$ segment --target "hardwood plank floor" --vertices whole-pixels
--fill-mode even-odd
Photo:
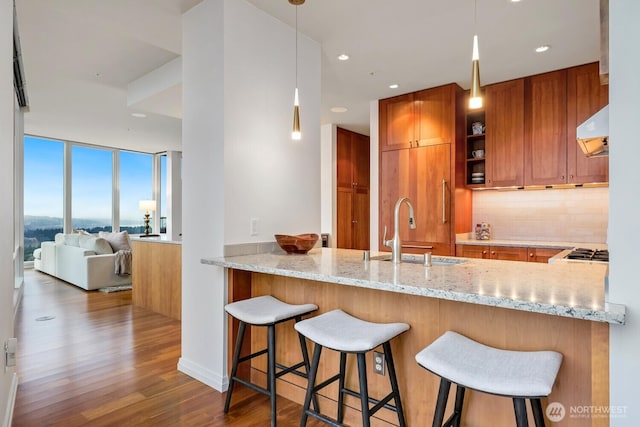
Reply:
[[[240,386],[236,387],[230,413],[225,415],[223,411],[225,393],[220,393],[176,370],[181,350],[180,344],[181,330],[179,321],[131,305],[131,291],[111,293],[88,292],[33,270],[26,270],[24,296],[16,318],[16,334],[18,338],[18,366],[19,384],[13,419],[13,427],[65,426],[230,426],[237,427],[269,425],[269,398]],[[278,398],[278,425],[284,427],[299,425],[301,407],[285,398]],[[310,420],[309,426],[325,425],[315,420]],[[42,320],[46,316],[53,316],[52,320]]]

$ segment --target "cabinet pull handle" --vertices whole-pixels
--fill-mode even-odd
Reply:
[[[413,142],[410,140],[409,139],[410,148],[414,147],[413,146]]]
[[[446,180],[443,179],[442,182],[442,224],[446,224]]]
[[[412,245],[408,244],[406,245],[401,245],[403,249],[404,248],[423,249],[433,249],[433,246],[416,245]]]
[[[484,250],[482,252],[483,256],[485,254],[487,254],[487,252],[488,251]]]
[[[532,257],[535,255],[532,253],[530,253],[529,256]]]

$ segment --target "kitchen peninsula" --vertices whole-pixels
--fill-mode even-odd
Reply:
[[[412,425],[423,425],[432,417],[439,379],[416,366],[414,355],[447,330],[453,330],[488,345],[515,350],[554,350],[563,353],[564,359],[554,390],[545,404],[556,401],[569,406],[608,405],[609,387],[608,346],[609,324],[625,324],[625,306],[605,303],[605,279],[607,267],[601,264],[556,262],[552,264],[526,263],[477,259],[434,257],[432,267],[406,262],[396,266],[391,262],[375,259],[379,254],[371,254],[371,261],[363,261],[363,251],[327,249],[314,249],[307,255],[287,255],[281,252],[209,259],[203,259],[202,263],[228,268],[228,300],[233,301],[269,293],[290,303],[316,303],[322,312],[338,308],[363,319],[378,322],[408,322],[412,328],[392,344],[408,423]],[[510,400],[470,392],[466,415],[484,426],[508,425],[514,421]],[[278,331],[278,359],[285,363],[297,361],[298,353],[292,351],[296,338],[291,327],[284,325]],[[283,377],[277,391],[291,400],[302,403],[304,386],[302,379]],[[387,387],[386,379],[369,374],[370,389],[375,394],[382,395]],[[255,381],[264,377],[264,361],[255,361],[251,374]],[[263,346],[265,338],[257,329],[249,339],[254,350]],[[335,408],[335,389],[330,389],[321,403]],[[229,321],[229,348],[233,348],[236,326]],[[583,420],[567,418],[560,425],[585,425]],[[347,412],[347,421],[356,419],[358,412],[354,409]],[[333,374],[332,369],[321,369],[321,380]],[[593,418],[590,425],[606,425],[607,420]],[[330,358],[336,356],[328,352],[326,366],[335,366]],[[357,382],[357,378],[348,378],[351,383]]]

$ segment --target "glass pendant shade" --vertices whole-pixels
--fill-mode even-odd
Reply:
[[[292,131],[292,140],[300,140],[301,138],[299,111],[298,89],[295,87],[294,108],[293,124]]]
[[[478,47],[478,42],[477,35],[474,35],[473,43],[472,66],[471,89],[470,88],[469,109],[477,109],[482,107],[483,103],[480,86],[479,56]]]

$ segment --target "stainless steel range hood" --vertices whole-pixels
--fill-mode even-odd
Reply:
[[[608,141],[609,133],[609,106],[607,105],[583,123],[577,127],[576,133],[577,137],[577,143],[587,157],[600,156],[607,156],[609,149]]]

